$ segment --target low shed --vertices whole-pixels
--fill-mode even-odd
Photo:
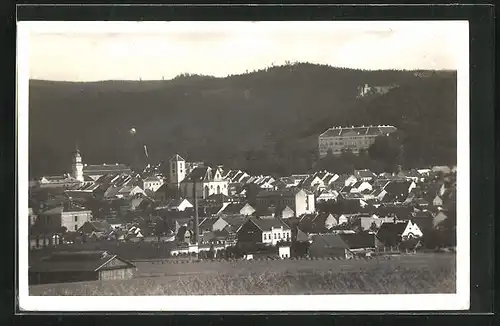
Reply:
[[[29,266],[29,284],[35,284],[77,282],[103,280],[118,280],[131,279],[137,270],[134,264],[106,251],[79,251],[75,252],[59,252],[43,258]]]

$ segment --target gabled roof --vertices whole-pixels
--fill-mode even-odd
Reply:
[[[162,180],[157,176],[149,176],[145,178],[144,177],[143,182],[161,182]]]
[[[401,237],[407,226],[409,222],[405,222],[387,223],[389,222],[382,223],[376,235],[379,240],[386,246],[391,246],[398,245],[401,241]]]
[[[180,161],[185,162],[185,161],[180,155],[176,154],[170,159],[170,162],[176,162]]]
[[[244,207],[248,204],[244,203],[231,203],[225,207],[220,213],[223,214],[229,214],[227,215],[234,214],[240,214],[241,211],[243,207]]]
[[[320,245],[322,247],[327,248],[348,249],[348,245],[346,244],[340,235],[336,234],[319,234],[321,235],[316,235],[312,237],[313,244],[316,246]]]
[[[214,176],[210,167],[204,166],[196,166],[191,172],[183,181],[184,182],[193,182],[193,180],[196,180],[197,182],[202,181],[212,181]]]
[[[375,236],[372,234],[359,233],[355,233],[353,234],[339,234],[339,235],[346,244],[349,249],[375,248]]]
[[[96,221],[88,222],[86,223],[90,223],[95,232],[107,232],[111,230],[112,229],[109,223],[105,220],[100,220],[102,221]]]
[[[304,189],[296,188],[285,188],[287,189],[277,190],[262,190],[257,193],[257,197],[259,198],[274,197],[281,197],[294,196],[300,192],[300,190],[305,191]]]
[[[208,228],[212,228],[214,224],[219,218],[217,217],[207,217],[209,218],[205,218],[200,222],[199,223],[199,227]]]
[[[278,228],[283,227],[283,229],[290,229],[290,227],[282,220],[278,218],[266,219],[249,218],[249,221],[253,222],[261,231],[269,231],[273,228]]]
[[[64,212],[73,212],[86,211],[90,211],[90,210],[84,207],[77,205],[72,202],[65,201],[60,204],[54,207],[48,209],[42,212],[41,211],[41,215],[58,215],[63,213]]]
[[[123,267],[128,268],[135,268],[134,264],[121,258],[116,255],[111,254],[105,251],[78,251],[73,252],[68,251],[64,252],[59,252],[43,258],[40,261],[36,262],[30,266],[30,272],[79,272],[105,270],[107,269],[107,265],[113,260],[118,260],[123,263]],[[117,268],[114,265],[113,268]]]

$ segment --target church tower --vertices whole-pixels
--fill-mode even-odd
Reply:
[[[177,154],[170,159],[169,174],[169,180],[170,188],[179,192],[180,188],[180,184],[184,179],[186,177],[186,173],[185,160]]]
[[[75,154],[73,155],[72,170],[72,176],[79,181],[82,182],[84,181],[83,174],[83,167],[82,158],[78,149],[77,147]]]

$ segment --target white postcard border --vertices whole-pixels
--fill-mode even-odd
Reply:
[[[76,296],[70,297],[30,296],[28,286],[28,206],[28,130],[29,54],[29,33],[34,32],[105,32],[121,31],[138,32],[159,31],[161,22],[18,22],[17,28],[18,38],[17,122],[18,188],[18,242],[19,250],[17,272],[19,284],[18,300],[21,311],[88,311],[311,311],[378,311],[383,310],[410,311],[464,310],[469,308],[470,300],[470,232],[469,217],[470,213],[469,158],[469,27],[467,21],[426,21],[412,22],[408,21],[386,22],[381,21],[345,22],[330,22],[328,23],[344,24],[361,28],[373,28],[390,29],[393,25],[428,24],[455,24],[457,37],[463,37],[463,46],[460,52],[460,65],[457,70],[457,274],[457,294],[418,294],[396,295],[346,295],[313,295],[261,296],[257,295],[239,296],[118,296],[111,299],[103,296]],[[272,24],[280,24],[284,22],[267,22],[268,26]],[[201,23],[197,22],[199,28],[207,28]],[[315,22],[310,24],[327,23]],[[222,24],[229,22],[216,22]]]

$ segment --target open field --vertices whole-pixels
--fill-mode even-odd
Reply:
[[[178,264],[166,263],[137,262],[138,274],[136,279],[122,281],[91,282],[66,284],[37,285],[30,288],[31,295],[194,295],[231,294],[330,294],[395,293],[455,293],[455,254],[417,254],[405,256],[395,256],[390,259],[352,260],[292,260],[203,262]]]

